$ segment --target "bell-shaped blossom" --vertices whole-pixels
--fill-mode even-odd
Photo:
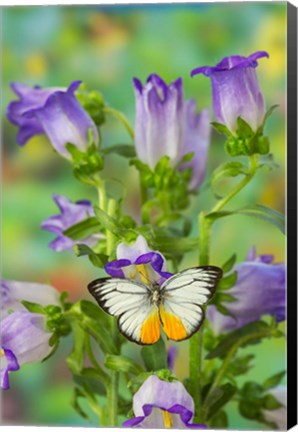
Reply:
[[[17,370],[19,366],[28,363],[40,361],[46,357],[50,353],[52,349],[49,344],[51,333],[46,332],[46,323],[44,315],[32,313],[24,310],[20,310],[7,315],[1,322],[1,344],[2,348],[1,355],[1,385],[5,388],[9,388],[8,377],[8,373],[13,370]]]
[[[8,105],[7,112],[7,117],[11,122],[19,127],[19,131],[17,135],[17,141],[19,145],[24,145],[32,136],[40,134],[46,134],[51,142],[54,148],[63,156],[70,159],[70,155],[64,146],[68,143],[72,143],[81,151],[85,151],[89,145],[89,140],[88,136],[90,127],[92,130],[94,143],[98,144],[98,133],[95,125],[93,121],[77,100],[74,94],[82,81],[73,81],[67,89],[59,88],[42,88],[36,87],[32,88],[20,83],[12,83],[11,86],[13,90],[20,99],[12,102]]]
[[[137,427],[157,429],[170,428],[186,428],[184,427],[203,429],[207,427],[203,424],[193,424],[192,421],[194,413],[194,403],[192,398],[181,383],[177,381],[171,382],[162,381],[156,376],[153,375],[146,379],[133,398],[133,409],[135,417],[124,422],[122,426],[129,427]]]
[[[258,51],[247,57],[236,55],[223,58],[215,67],[205,66],[194,69],[190,75],[202,74],[211,78],[213,101],[213,109],[216,121],[225,125],[235,135],[237,127],[237,119],[239,116],[247,122],[251,127],[254,132],[262,125],[265,114],[265,105],[263,96],[259,86],[257,75],[255,70],[258,65],[257,59],[264,57],[269,57],[268,53],[264,51]]]
[[[50,248],[58,252],[71,249],[77,242],[64,235],[63,232],[70,227],[89,217],[94,216],[94,212],[91,203],[87,200],[83,200],[72,203],[68,198],[61,195],[54,195],[53,198],[59,209],[62,214],[51,216],[41,223],[41,228],[51,232],[58,236],[49,244]],[[98,239],[100,235],[92,235],[80,241],[90,246],[94,245]]]
[[[4,318],[10,311],[25,310],[27,309],[19,302],[25,300],[33,303],[37,303],[43,306],[52,305],[59,305],[59,293],[56,289],[49,285],[44,284],[6,280],[2,279],[1,282],[0,294],[1,306],[1,318]]]
[[[267,421],[275,423],[279,431],[280,430],[287,430],[287,388],[282,385],[270,390],[270,392],[277,400],[282,406],[274,410],[263,410],[263,415]]]
[[[286,312],[286,298],[285,283],[286,267],[284,263],[273,263],[274,256],[266,255],[256,256],[254,247],[249,253],[246,261],[234,266],[233,271],[237,272],[237,283],[226,292],[236,300],[232,302],[223,302],[223,306],[227,309],[232,316],[224,315],[217,311],[215,305],[210,305],[207,310],[207,316],[214,331],[218,334],[235,330],[251,322],[259,320],[264,314],[269,314],[275,317],[277,321],[281,321],[285,320]]]
[[[194,190],[203,182],[206,171],[209,147],[211,131],[210,123],[211,121],[210,113],[208,109],[202,110],[200,114],[196,114],[196,103],[194,100],[190,100],[185,103],[185,117],[184,140],[183,156],[189,153],[193,152],[194,154],[191,160],[181,166],[181,169],[190,168],[192,169],[192,177],[190,181],[189,189]]]
[[[161,253],[157,251],[153,251],[149,248],[146,239],[142,236],[140,234],[133,245],[128,245],[124,243],[119,244],[116,251],[117,260],[109,262],[105,265],[105,271],[113,277],[130,279],[148,285],[155,283],[161,284],[173,274],[166,271],[166,263],[165,259]]]
[[[194,158],[186,167],[192,167],[192,178],[190,187],[195,189],[202,181],[204,176],[210,138],[210,124],[209,113],[205,110],[200,114],[196,114],[196,106],[195,101],[184,102],[182,79],[178,79],[168,86],[157,74],[151,74],[144,85],[135,77],[133,81],[136,99],[135,136],[136,151],[139,159],[153,169],[161,158],[165,155],[169,156],[172,166],[176,165],[186,153],[194,152]]]

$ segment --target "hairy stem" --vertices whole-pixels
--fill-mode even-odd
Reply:
[[[134,131],[128,120],[124,115],[124,114],[110,107],[104,107],[104,110],[103,108],[104,113],[110,114],[112,115],[124,125],[131,138],[134,139]]]

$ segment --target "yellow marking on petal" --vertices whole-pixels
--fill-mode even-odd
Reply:
[[[0,352],[0,357],[5,357],[5,354],[4,349],[1,349]]]
[[[146,266],[143,264],[138,264],[140,265],[136,265],[137,270],[140,276],[143,283],[147,285],[150,284],[151,284],[147,269],[146,270]]]
[[[145,344],[153,344],[159,340],[160,336],[160,322],[157,308],[154,308],[153,312],[151,312],[147,319],[143,322],[141,330],[141,342]]]
[[[163,419],[164,423],[164,427],[167,428],[172,428],[173,426],[173,422],[171,414],[167,411],[162,410]]]
[[[167,336],[171,339],[177,341],[183,340],[184,339],[188,337],[187,332],[183,324],[181,319],[177,316],[168,311],[167,312],[161,304],[160,309],[160,313],[163,329]]]

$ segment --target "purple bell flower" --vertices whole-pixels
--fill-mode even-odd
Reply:
[[[72,226],[89,217],[95,216],[91,203],[86,200],[77,201],[76,203],[72,203],[68,198],[60,195],[54,195],[53,198],[59,209],[62,214],[51,216],[41,223],[41,228],[50,231],[58,236],[49,244],[50,248],[58,252],[65,250],[70,250],[77,242],[63,235],[63,231]],[[93,235],[83,240],[85,244],[92,246],[97,242],[100,236]]]
[[[139,235],[136,241],[133,245],[127,245],[123,243],[119,244],[116,252],[117,260],[109,262],[105,265],[105,271],[114,278],[125,278],[149,285],[155,282],[161,284],[173,274],[166,271],[166,262],[164,256],[157,251],[150,250],[145,238],[143,236]]]
[[[1,353],[1,374],[0,378],[2,388],[9,388],[8,373],[16,370],[22,365],[28,363],[40,361],[46,357],[50,353],[52,349],[49,344],[51,333],[46,332],[46,323],[44,315],[32,313],[24,310],[20,310],[6,316],[1,322],[1,344],[2,348]]]
[[[286,302],[285,281],[286,267],[284,263],[272,263],[274,257],[270,255],[265,255],[257,256],[254,247],[249,252],[245,262],[235,265],[232,271],[237,271],[237,283],[226,292],[237,300],[233,302],[224,302],[223,305],[233,316],[222,315],[214,305],[210,305],[207,310],[207,317],[215,333],[220,334],[235,330],[251,322],[259,320],[262,315],[269,314],[274,316],[278,322],[285,320],[286,312]]]
[[[194,413],[194,403],[192,398],[181,383],[177,381],[173,382],[168,382],[160,380],[157,376],[151,375],[141,386],[133,398],[133,410],[136,417],[122,423],[124,427],[137,427],[157,429],[170,428],[192,428],[205,429],[207,425],[199,424],[193,424],[192,420]]]
[[[50,285],[6,280],[2,279],[1,282],[0,292],[1,308],[1,319],[3,319],[10,311],[27,310],[20,302],[22,299],[33,303],[37,303],[43,306],[52,305],[59,305],[60,303],[59,298],[60,296],[58,291]]]
[[[11,86],[14,92],[19,96],[19,100],[11,102],[7,109],[7,117],[11,122],[19,127],[19,131],[17,135],[17,141],[19,145],[24,145],[32,136],[40,134],[46,134],[51,142],[56,151],[66,158],[70,159],[70,155],[64,146],[68,143],[72,143],[81,151],[85,151],[89,145],[88,132],[92,128],[94,144],[98,144],[98,133],[95,124],[91,118],[78,102],[74,94],[82,81],[73,81],[67,89],[55,88],[47,88],[43,89],[38,87],[32,88],[19,83],[12,83]]]
[[[151,74],[144,86],[137,78],[133,79],[136,101],[135,136],[136,150],[139,159],[153,169],[161,158],[166,155],[170,158],[172,167],[176,165],[186,153],[194,152],[194,158],[182,168],[192,167],[192,179],[190,185],[190,189],[198,187],[204,178],[210,138],[210,120],[208,110],[204,110],[200,114],[196,114],[196,102],[192,100],[185,102],[183,98],[182,78],[178,79],[168,86],[157,74]]]
[[[264,51],[259,51],[247,57],[236,55],[223,58],[215,67],[205,66],[194,69],[190,75],[202,74],[211,78],[213,99],[213,109],[216,121],[225,125],[235,135],[237,127],[237,119],[239,116],[249,124],[253,131],[257,131],[258,127],[262,125],[265,114],[265,108],[264,99],[260,89],[255,69],[258,65],[257,59],[264,57],[269,57],[268,53]]]

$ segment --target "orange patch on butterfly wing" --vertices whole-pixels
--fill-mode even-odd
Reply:
[[[187,331],[186,330],[183,324],[181,319],[176,315],[175,315],[170,312],[165,310],[164,306],[160,306],[160,315],[164,332],[165,332],[168,337],[169,338],[173,340],[178,341],[182,340],[188,337]]]
[[[160,336],[160,322],[158,313],[158,309],[155,307],[153,310],[143,323],[142,325],[141,332],[141,343],[146,344],[153,344],[159,340]]]

